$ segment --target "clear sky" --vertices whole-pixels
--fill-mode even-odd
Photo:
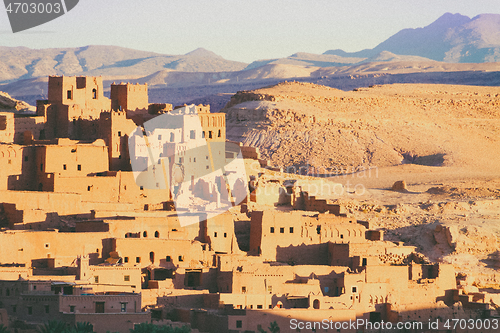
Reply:
[[[373,47],[402,29],[422,27],[430,24],[446,12],[457,13],[471,17],[484,13],[500,14],[500,0],[245,0],[80,0],[79,4],[65,15],[43,25],[16,34],[12,33],[4,7],[0,7],[0,46],[24,46],[32,48],[75,47],[90,45],[113,45],[167,54],[184,54],[199,47],[208,49],[230,60],[249,62],[256,60],[285,57],[297,52],[322,53],[330,49],[342,49],[350,52]]]

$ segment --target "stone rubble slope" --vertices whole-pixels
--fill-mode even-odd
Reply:
[[[310,165],[331,174],[341,170],[388,166],[410,163],[432,166],[453,166],[495,169],[499,158],[490,153],[496,151],[500,142],[500,92],[497,88],[487,87],[410,84],[398,84],[355,89],[355,91],[343,91],[310,83],[286,82],[280,84],[251,91],[242,91],[233,96],[222,112],[226,112],[228,139],[242,142],[246,145],[258,147],[265,158],[270,160],[273,166],[285,167]]]

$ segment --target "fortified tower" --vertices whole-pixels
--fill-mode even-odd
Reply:
[[[141,85],[137,84],[123,83],[117,84],[113,83],[111,86],[111,110],[135,111],[139,111],[147,113],[148,107],[148,89],[147,84]]]
[[[76,121],[91,121],[99,118],[101,112],[105,110],[110,110],[111,105],[110,100],[103,95],[103,82],[101,77],[78,77],[50,76],[48,86],[48,100],[43,100],[37,101],[37,115],[45,117],[46,125],[45,138],[50,139],[50,138],[65,137],[79,139]]]

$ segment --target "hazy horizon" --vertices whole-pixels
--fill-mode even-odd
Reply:
[[[169,1],[153,0],[145,2],[129,0],[82,0],[75,8],[57,19],[26,31],[12,34],[5,9],[0,10],[0,46],[23,46],[36,49],[47,48],[80,47],[90,45],[111,45],[172,55],[185,54],[198,48],[205,48],[227,59],[249,63],[258,60],[286,57],[298,52],[304,52],[320,54],[332,49],[341,49],[350,53],[374,47],[402,29],[425,27],[447,12],[473,17],[485,13],[500,14],[499,0],[486,0],[475,2],[463,0],[432,0],[410,1],[388,0],[376,1],[362,0],[344,1],[318,0],[313,3],[300,0],[279,0],[267,1],[259,0],[240,2],[221,0],[206,2],[195,0],[189,2],[176,0]]]

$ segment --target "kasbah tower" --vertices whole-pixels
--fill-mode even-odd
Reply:
[[[37,102],[35,116],[0,112],[0,323],[18,332],[34,332],[39,325],[55,320],[74,325],[79,322],[89,322],[97,333],[130,331],[137,324],[187,326],[193,332],[256,332],[278,326],[281,332],[361,332],[380,331],[380,323],[423,323],[423,327],[403,327],[409,332],[432,332],[429,323],[448,319],[475,319],[489,317],[491,310],[486,293],[467,293],[457,283],[452,265],[427,263],[414,247],[385,241],[383,231],[371,229],[370,223],[356,220],[340,205],[308,193],[305,185],[310,180],[302,175],[299,182],[270,167],[257,149],[226,141],[225,113],[211,113],[208,104],[174,107],[170,104],[148,104],[148,85],[112,83],[109,98],[105,97],[102,77],[53,77],[48,81],[48,99]],[[238,185],[246,195],[239,201],[228,171],[206,178],[234,160],[238,156],[243,159],[245,177]],[[141,183],[132,166],[142,162],[158,181]],[[148,131],[148,124],[167,115],[176,122]],[[194,200],[184,209],[176,209],[177,195]],[[192,155],[188,150],[200,141],[207,147]],[[138,139],[131,139],[132,133],[139,134]],[[155,148],[159,155],[149,154]],[[186,218],[194,223],[183,224]]]

